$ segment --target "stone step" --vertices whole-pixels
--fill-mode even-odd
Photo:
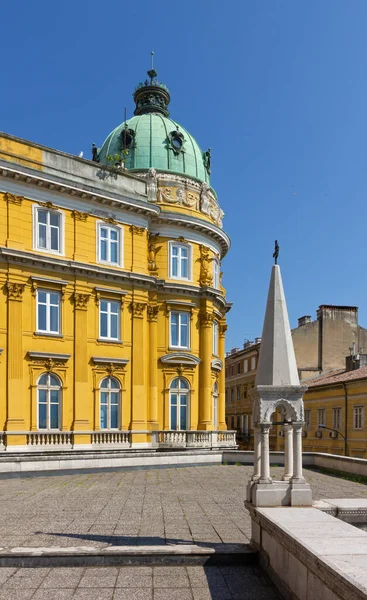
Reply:
[[[153,566],[163,565],[182,565],[189,566],[206,565],[229,566],[249,564],[257,562],[258,554],[249,544],[214,544],[209,547],[187,544],[167,545],[153,546],[110,546],[105,548],[83,547],[17,547],[0,549],[0,567],[57,567],[90,566],[147,565]]]

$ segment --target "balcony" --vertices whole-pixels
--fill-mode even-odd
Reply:
[[[187,431],[163,430],[161,431],[155,431],[151,433],[153,447],[164,448],[217,448],[221,447],[234,448],[236,447],[236,431],[204,431],[200,430],[196,431]]]

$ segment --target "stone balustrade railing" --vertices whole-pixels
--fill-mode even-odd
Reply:
[[[104,445],[108,444],[115,445],[126,446],[131,447],[131,432],[127,431],[106,431],[99,431],[101,432],[92,433],[92,444],[97,445]]]
[[[30,446],[42,447],[47,446],[69,446],[71,449],[72,441],[72,432],[43,432],[39,431],[37,432],[32,432],[27,434],[27,445]]]
[[[152,445],[160,447],[207,448],[225,446],[235,448],[236,446],[236,431],[202,431],[204,430],[191,431],[161,430],[152,432]]]

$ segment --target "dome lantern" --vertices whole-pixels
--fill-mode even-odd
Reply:
[[[153,68],[147,72],[150,79],[150,82],[146,79],[144,83],[139,83],[135,90],[133,95],[136,106],[134,113],[135,116],[150,113],[160,113],[167,117],[169,116],[168,106],[170,101],[170,94],[166,85],[161,83],[157,80],[157,73]]]

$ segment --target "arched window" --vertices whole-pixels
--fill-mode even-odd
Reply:
[[[175,378],[170,385],[170,430],[187,430],[188,422],[189,387],[188,381],[183,378]]]
[[[216,381],[213,386],[213,424],[215,429],[218,429],[218,407],[219,389],[218,384]]]
[[[114,377],[105,377],[100,384],[100,429],[118,429],[120,422],[120,410],[121,388],[119,383]]]
[[[38,411],[38,429],[60,429],[61,387],[61,383],[58,377],[51,373],[45,373],[38,378],[37,389]]]

